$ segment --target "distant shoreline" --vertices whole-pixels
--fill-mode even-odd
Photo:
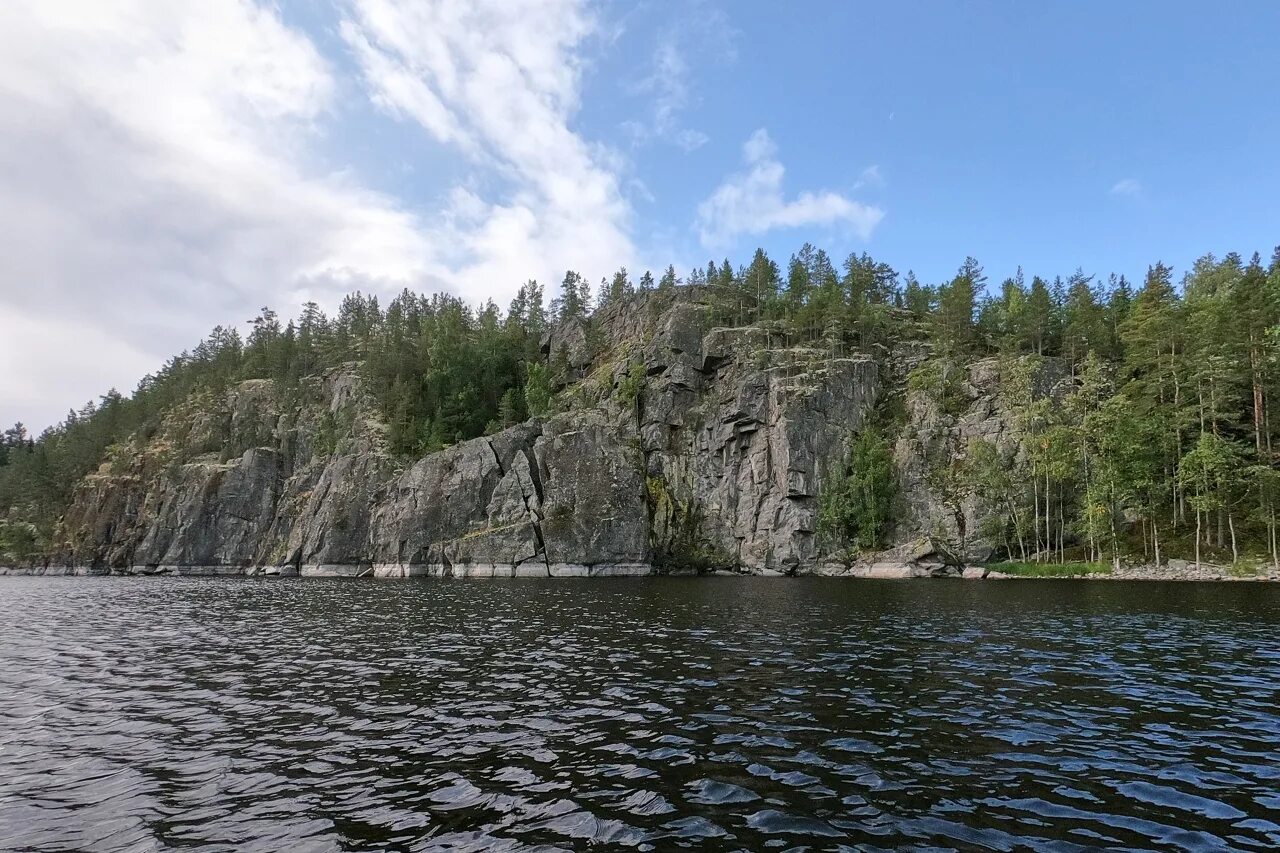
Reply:
[[[977,565],[950,572],[925,571],[911,565],[870,567],[836,571],[825,568],[793,574],[772,571],[746,572],[719,570],[703,573],[683,572],[663,573],[648,564],[603,565],[553,564],[506,566],[474,565],[432,566],[379,566],[347,564],[296,567],[184,566],[141,566],[124,569],[106,569],[80,566],[0,567],[0,577],[271,577],[391,579],[421,577],[464,579],[671,577],[777,578],[802,577],[841,578],[855,580],[1015,580],[1159,581],[1182,582],[1280,582],[1280,574],[1273,570],[1255,574],[1233,574],[1229,566],[1176,562],[1172,565],[1146,565],[1122,566],[1119,571],[1048,575],[1012,575]]]

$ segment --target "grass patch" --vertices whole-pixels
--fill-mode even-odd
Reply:
[[[988,564],[985,568],[991,571],[998,572],[1018,577],[1065,577],[1079,575],[1106,575],[1112,573],[1111,564],[1103,562],[1077,562],[1055,563],[1017,562]]]
[[[1264,559],[1244,557],[1240,561],[1229,567],[1229,574],[1234,577],[1243,578],[1257,577],[1268,573],[1271,567],[1270,562]]]

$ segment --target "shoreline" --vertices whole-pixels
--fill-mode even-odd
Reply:
[[[139,566],[111,569],[82,566],[0,567],[0,577],[273,577],[390,579],[424,577],[459,579],[522,578],[713,577],[738,578],[767,577],[815,577],[882,580],[915,579],[956,580],[1032,580],[1212,582],[1280,582],[1280,572],[1270,569],[1254,574],[1234,574],[1229,566],[1172,561],[1173,565],[1123,565],[1118,571],[1052,575],[1015,575],[982,566],[953,567],[945,569],[904,564],[877,564],[849,569],[818,566],[812,570],[791,574],[770,570],[752,571],[716,570],[704,573],[684,572],[663,573],[646,563],[612,564],[491,564],[415,565],[327,564],[308,566],[270,566],[182,565]]]

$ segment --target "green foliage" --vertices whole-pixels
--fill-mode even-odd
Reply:
[[[673,265],[669,265],[661,277],[658,283],[658,291],[666,293],[672,291],[680,283]]]
[[[1044,578],[1067,577],[1083,575],[1109,575],[1112,571],[1112,567],[1109,563],[1097,562],[1055,563],[1017,562],[988,563],[985,568],[993,572],[998,572],[1017,577],[1033,577]]]
[[[903,304],[907,311],[917,320],[922,320],[932,313],[935,303],[935,290],[927,285],[923,285],[918,281],[913,273],[909,272],[907,277],[902,295]]]
[[[634,405],[644,387],[646,378],[644,361],[634,360],[629,364],[627,372],[618,383],[616,395],[618,402],[624,406],[629,407]]]
[[[513,387],[507,389],[500,401],[498,411],[497,424],[500,429],[505,429],[515,425],[523,420],[524,409],[522,405],[522,397],[517,394],[517,389]]]
[[[339,439],[336,420],[333,414],[327,408],[319,418],[314,439],[314,450],[317,455],[332,455],[337,452]],[[401,427],[397,421],[392,421],[391,439],[393,446],[403,446],[411,440],[399,433]]]
[[[1029,515],[1022,503],[1024,485],[1019,476],[1015,461],[1002,454],[997,446],[989,440],[979,438],[970,442],[960,473],[968,489],[982,498],[986,505],[1000,509],[984,520],[983,527],[979,532],[993,542],[1003,543],[1006,553],[1014,553],[1015,549],[1022,555],[1026,555],[1026,539],[1029,532]]]
[[[0,519],[0,560],[12,563],[25,563],[42,552],[45,546],[45,538],[34,523],[22,521],[9,521]]]
[[[956,355],[972,351],[976,343],[975,313],[978,294],[985,280],[982,269],[974,258],[968,258],[956,276],[948,283],[939,288],[937,307],[932,316],[932,328],[935,344],[943,354]]]
[[[846,457],[832,465],[823,483],[818,524],[818,534],[828,547],[847,552],[872,550],[883,545],[889,528],[897,484],[890,443],[876,428],[866,428],[849,444]]]
[[[950,416],[957,416],[967,408],[969,401],[963,390],[964,370],[957,362],[947,358],[939,358],[920,363],[907,377],[907,386],[909,391],[922,394],[937,404],[942,412]]]
[[[695,502],[675,497],[668,482],[661,476],[645,476],[645,495],[650,521],[650,544],[655,564],[660,571],[668,573],[703,573],[717,569],[730,568],[734,563],[733,559],[712,546],[700,535],[701,513]]]
[[[530,415],[536,417],[543,417],[549,412],[553,389],[549,368],[540,362],[528,362],[526,366],[526,381],[524,391],[527,410]]]
[[[563,322],[570,319],[584,317],[588,314],[591,303],[590,286],[585,278],[575,271],[569,270],[566,274],[561,286],[561,295],[553,301],[551,307],[552,313],[558,322]]]

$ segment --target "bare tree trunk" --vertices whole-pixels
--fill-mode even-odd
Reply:
[[[1195,563],[1197,571],[1200,569],[1201,561],[1200,555],[1201,553],[1201,512],[1197,509],[1196,516],[1195,551]]]
[[[1011,496],[1006,495],[1006,500],[1017,536],[1021,558],[1025,563],[1026,559],[1026,551],[1023,533],[1021,529],[1020,520],[1017,512],[1016,503]]]
[[[1269,517],[1269,532],[1270,546],[1273,565],[1273,570],[1280,571],[1280,552],[1277,548],[1276,521],[1274,508],[1272,506]]]
[[[1065,519],[1063,506],[1065,502],[1062,488],[1060,485],[1059,490],[1058,517],[1058,536],[1057,540],[1058,548],[1058,562],[1064,562],[1065,544]]]
[[[1091,562],[1097,562],[1100,550],[1097,546],[1093,521],[1091,512],[1087,507],[1086,523],[1088,531],[1089,549],[1089,558]],[[1086,496],[1088,493],[1086,485]]]
[[[1263,433],[1265,444],[1267,461],[1270,462],[1272,457],[1272,443],[1270,425],[1270,408],[1264,391],[1262,412],[1263,422]]]
[[[1183,455],[1182,442],[1182,434],[1177,419],[1181,404],[1181,388],[1176,367],[1176,345],[1170,341],[1170,370],[1174,385],[1174,427],[1176,443],[1177,459],[1181,460]],[[1185,520],[1185,504],[1184,497],[1179,489],[1178,490],[1176,477],[1174,481],[1175,507],[1175,525],[1178,519]]]
[[[1111,537],[1112,559],[1113,570],[1118,571],[1120,567],[1120,559],[1118,541],[1118,534],[1116,524],[1116,516],[1114,503],[1109,503],[1109,517]],[[1114,494],[1114,487],[1111,492]]]
[[[1228,526],[1230,531],[1230,536],[1233,559],[1233,565],[1239,562],[1239,556],[1236,535],[1232,516],[1228,512],[1227,517]]]
[[[1039,501],[1038,478],[1033,466],[1032,472],[1033,488],[1033,539],[1037,563],[1041,559],[1040,554],[1041,550],[1040,543],[1040,506]]]
[[[1052,553],[1050,503],[1049,497],[1051,493],[1048,468],[1046,468],[1045,477],[1045,521],[1046,543],[1047,549]]]
[[[1160,547],[1157,522],[1153,516],[1152,521],[1152,536],[1155,564],[1158,566],[1161,560]]]
[[[1206,413],[1203,388],[1199,381],[1197,381],[1197,403],[1199,418],[1200,433],[1203,435],[1206,431]]]
[[[1051,493],[1048,469],[1046,468],[1044,479],[1045,486],[1044,495],[1044,540],[1045,562],[1052,562],[1053,556],[1053,544],[1054,540],[1051,521],[1052,492]]]
[[[1256,450],[1261,455],[1263,450],[1262,431],[1262,422],[1263,394],[1259,366],[1259,356],[1255,334],[1251,333],[1250,363],[1251,367],[1253,406],[1253,424]]]

